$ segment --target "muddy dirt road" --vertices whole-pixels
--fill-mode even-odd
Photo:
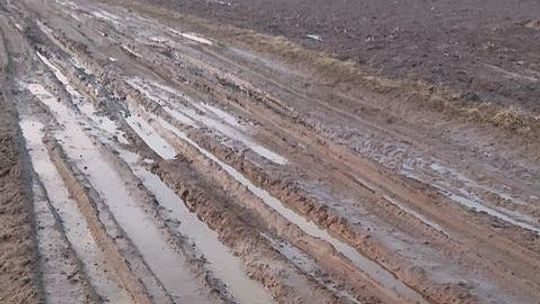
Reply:
[[[4,0],[0,2],[0,55],[2,91],[0,99],[0,303],[532,303],[539,303],[540,287],[540,166],[537,122],[502,111],[484,120],[429,103],[420,92],[405,92],[380,78],[352,74],[352,66],[274,37],[206,21],[157,6],[132,1]],[[478,108],[481,119],[494,108]]]

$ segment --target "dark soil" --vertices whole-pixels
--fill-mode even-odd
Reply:
[[[213,20],[276,35],[282,35],[313,49],[329,51],[339,58],[354,60],[373,73],[396,79],[421,80],[431,84],[448,86],[467,100],[493,102],[505,105],[516,105],[535,114],[540,113],[540,2],[536,0],[408,0],[404,1],[384,0],[229,0],[225,1],[153,0],[155,4],[165,5],[183,13],[192,14]],[[322,41],[311,39],[306,35],[318,35]]]

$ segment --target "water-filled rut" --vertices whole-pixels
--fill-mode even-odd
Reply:
[[[335,237],[330,235],[328,231],[320,227],[311,221],[288,208],[279,200],[272,196],[266,191],[256,186],[248,179],[235,169],[222,161],[210,152],[206,150],[193,141],[183,132],[179,130],[161,118],[157,117],[156,119],[163,128],[174,134],[180,139],[188,143],[206,157],[218,164],[221,168],[265,203],[284,217],[290,222],[296,225],[303,231],[309,235],[327,242],[333,245],[335,249],[351,261],[360,270],[379,284],[395,292],[406,299],[412,300],[418,303],[428,303],[422,296],[422,295],[399,280],[391,273],[373,261],[361,255],[356,249]]]
[[[76,204],[72,198],[70,198],[69,193],[54,165],[51,161],[47,152],[47,148],[43,142],[44,135],[43,128],[43,124],[38,121],[29,120],[21,121],[21,128],[31,155],[32,164],[37,176],[43,185],[51,204],[56,210],[61,220],[64,232],[72,247],[81,261],[83,266],[83,270],[89,275],[90,282],[102,299],[115,303],[130,303],[129,298],[117,282],[118,279],[110,272],[110,267],[107,265],[106,258],[96,245],[94,240],[91,235],[86,222],[83,216],[78,209]]]
[[[89,180],[103,199],[122,228],[135,245],[145,261],[163,285],[167,291],[175,300],[202,303],[211,303],[209,297],[205,295],[202,286],[186,266],[184,257],[176,253],[170,246],[150,217],[141,209],[137,198],[130,194],[130,190],[111,164],[104,157],[102,153],[85,133],[73,111],[62,103],[57,101],[41,84],[30,84],[27,88],[49,109],[63,129],[55,131],[55,135],[70,159],[75,162],[78,168],[86,174]],[[67,144],[67,142],[77,143],[77,145]]]

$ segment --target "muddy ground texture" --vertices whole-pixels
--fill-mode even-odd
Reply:
[[[312,49],[366,47],[365,37],[356,45],[353,38],[367,28],[357,25],[365,23],[378,30],[379,18],[352,22],[353,11],[338,16],[348,2],[338,2],[324,14],[357,28],[347,40],[329,34],[324,22],[317,28],[304,28],[323,6],[290,1],[277,12],[262,0],[248,10],[254,19],[243,17],[244,2],[194,2],[171,9],[170,3],[151,5],[142,1],[36,0],[0,1],[0,303],[460,303],[538,303],[540,288],[540,148],[536,120],[520,120],[520,116],[503,108],[477,107],[472,117],[468,111],[453,110],[445,98],[435,106],[436,89],[428,98],[418,90],[382,76],[405,77],[407,51],[396,62],[388,59],[391,43],[365,54],[365,64],[395,67],[370,76],[347,63]],[[474,16],[471,3],[449,21],[459,4],[431,4],[435,9],[418,9],[418,14],[451,27],[460,24],[453,32],[482,45],[481,33],[504,13],[517,12],[494,35],[512,28],[515,34],[498,42],[513,43],[537,30],[534,23],[522,24],[537,6],[526,1],[483,10],[490,18],[465,23],[465,16]],[[503,96],[513,86],[533,82],[535,63],[533,51],[516,70],[483,60],[492,67],[485,77],[472,83],[498,86],[493,94]],[[416,68],[424,72],[439,41],[405,29],[405,12],[396,3],[390,8],[404,14],[383,13],[396,22],[395,42],[409,35],[430,45],[418,47],[429,54]],[[297,26],[269,26],[278,15],[292,23],[290,6],[312,14]],[[435,84],[447,84],[465,95],[478,87],[453,87],[453,71],[444,67],[449,76],[430,76]],[[518,105],[532,106],[536,87],[527,96],[522,88],[511,94],[524,97]],[[246,27],[255,26],[266,34],[220,23],[219,17]],[[382,9],[382,2],[372,1],[358,15]],[[496,108],[495,121],[475,119]],[[285,34],[309,48],[269,34]],[[469,71],[482,69],[456,61]],[[191,16],[212,13],[216,19]]]
[[[517,107],[540,115],[540,16],[540,2],[532,0],[514,2],[501,0],[492,1],[444,0],[427,1],[419,0],[398,1],[388,0],[371,0],[367,1],[343,0],[332,1],[316,0],[239,0],[223,1],[158,0],[152,2],[218,22],[287,37],[311,49],[324,50],[343,60],[352,60],[371,72],[391,78],[425,82],[431,85],[442,85],[456,92],[463,99],[471,103],[490,102]]]

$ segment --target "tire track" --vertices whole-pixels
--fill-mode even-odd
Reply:
[[[118,279],[110,274],[110,269],[102,252],[98,248],[82,215],[76,206],[75,202],[70,198],[66,187],[49,157],[46,146],[42,141],[45,137],[42,123],[35,121],[27,120],[20,123],[27,142],[27,146],[30,150],[34,169],[46,191],[47,198],[42,198],[35,203],[42,204],[44,200],[48,202],[49,211],[55,215],[57,221],[58,229],[63,231],[65,238],[75,255],[80,261],[80,270],[73,272],[64,271],[73,282],[82,281],[83,285],[92,290],[82,294],[83,300],[71,294],[64,294],[58,291],[68,292],[70,284],[66,283],[61,284],[53,282],[48,295],[55,298],[49,300],[54,303],[70,303],[75,300],[79,302],[95,302],[130,303],[129,297],[118,284]],[[63,258],[43,257],[46,263],[60,262]],[[45,268],[45,277],[49,271],[58,267]],[[100,298],[99,302],[94,294],[93,288]],[[47,239],[48,233],[43,233],[43,240]],[[33,188],[42,191],[40,185]],[[82,276],[82,280],[73,276]],[[42,213],[47,213],[42,206]],[[55,247],[54,244],[44,247]]]

